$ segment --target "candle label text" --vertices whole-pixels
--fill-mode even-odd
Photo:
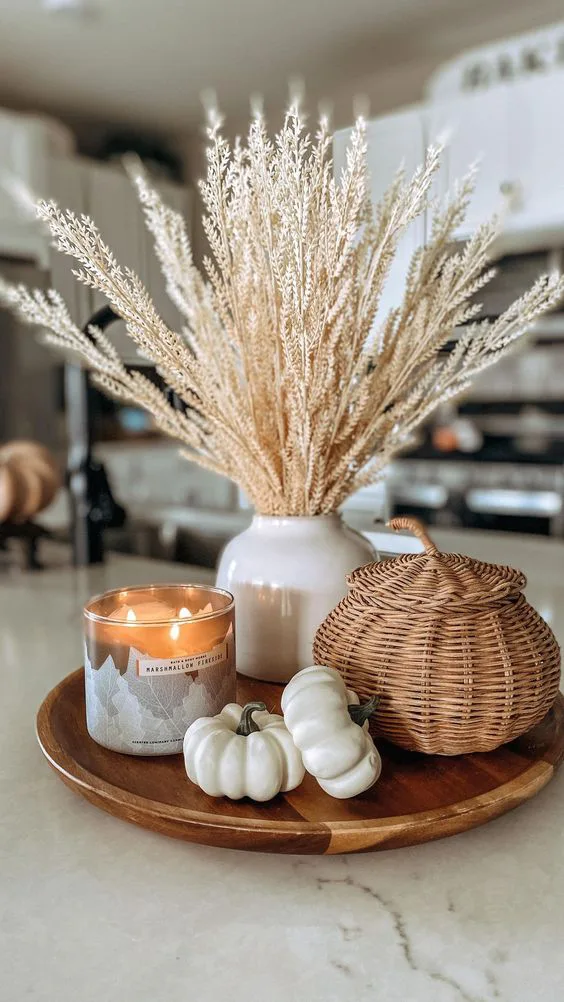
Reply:
[[[137,673],[139,677],[161,677],[165,675],[172,675],[196,671],[225,663],[228,659],[228,646],[226,640],[209,651],[193,655],[186,655],[175,658],[164,659],[145,657],[139,658],[137,664]]]

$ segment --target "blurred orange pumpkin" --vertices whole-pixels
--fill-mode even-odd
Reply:
[[[51,503],[61,484],[61,479],[56,461],[48,449],[36,442],[22,440],[9,442],[0,447],[0,521],[24,522],[32,518]]]

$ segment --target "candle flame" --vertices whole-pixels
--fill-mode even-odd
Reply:
[[[127,618],[126,616],[127,621],[132,622],[136,621],[137,618],[135,613],[133,609],[129,609],[127,613]]]
[[[180,627],[178,623],[174,623],[171,627],[169,633],[170,637],[173,641],[177,640],[180,634]],[[187,607],[181,607],[178,613],[178,617],[182,619],[191,618],[192,614]]]

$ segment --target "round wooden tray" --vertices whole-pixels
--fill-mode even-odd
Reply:
[[[352,800],[341,801],[329,798],[309,775],[298,789],[260,806],[247,800],[236,802],[208,797],[186,778],[182,755],[152,758],[127,756],[104,749],[93,741],[86,731],[83,670],[79,670],[62,681],[44,700],[37,717],[37,735],[43,753],[65,783],[96,806],[127,821],[179,839],[223,847],[285,853],[340,853],[405,846],[448,836],[483,824],[528,800],[548,783],[564,756],[564,697],[560,695],[553,709],[541,723],[518,740],[494,752],[450,758],[420,755],[382,744],[383,772],[374,789]],[[262,699],[271,711],[279,710],[281,687],[240,678],[238,700]]]

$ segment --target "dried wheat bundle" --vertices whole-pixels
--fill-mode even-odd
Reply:
[[[473,188],[472,172],[458,186],[445,206],[432,206],[429,191],[442,151],[431,146],[424,163],[409,180],[400,171],[379,206],[370,202],[364,121],[358,120],[352,134],[343,171],[334,179],[329,126],[323,119],[315,136],[309,135],[298,106],[292,106],[277,137],[271,139],[260,113],[252,119],[246,143],[227,144],[217,120],[208,125],[207,176],[201,184],[205,228],[211,250],[202,274],[194,264],[184,220],[165,205],[141,173],[134,180],[171,297],[186,322],[180,331],[172,331],[162,322],[138,276],[118,264],[91,219],[60,210],[54,202],[39,201],[36,213],[49,226],[56,248],[76,259],[78,280],[103,293],[122,318],[141,355],[151,362],[188,407],[180,414],[143,374],[128,371],[105,335],[92,329],[93,342],[74,325],[59,295],[2,284],[0,297],[30,323],[48,329],[48,341],[79,355],[103,390],[148,409],[161,431],[179,440],[189,458],[238,482],[261,514],[310,515],[334,511],[353,491],[376,480],[392,456],[411,442],[413,431],[437,405],[464,391],[475,375],[504,355],[537,317],[564,295],[564,281],[543,277],[497,321],[471,322],[480,310],[471,299],[492,276],[488,263],[497,221],[481,226],[463,247],[453,248],[452,235],[463,219]],[[424,211],[434,212],[430,238],[413,256],[401,305],[375,326],[380,298],[404,229]],[[460,325],[463,329],[452,352],[440,352]]]

